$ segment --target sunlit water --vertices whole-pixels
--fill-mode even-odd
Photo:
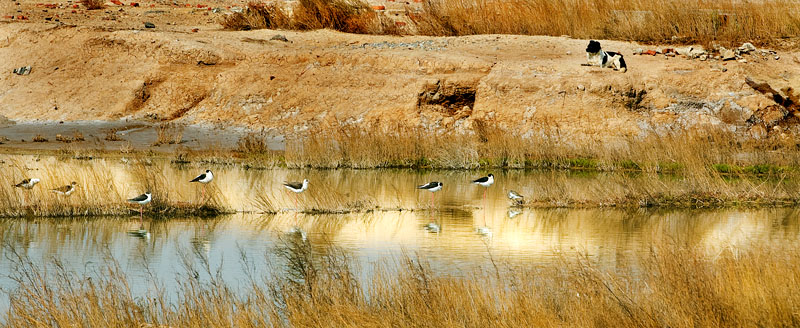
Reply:
[[[556,261],[561,257],[583,254],[603,265],[613,266],[645,253],[655,244],[672,239],[698,246],[710,254],[728,249],[745,249],[754,241],[795,241],[800,233],[797,209],[644,210],[592,209],[522,209],[511,207],[506,195],[508,188],[530,196],[554,173],[527,171],[494,172],[497,182],[488,189],[471,184],[470,180],[487,173],[475,171],[341,170],[247,170],[234,166],[210,167],[216,172],[212,190],[226,207],[245,212],[208,219],[185,218],[157,219],[145,215],[144,226],[150,237],[135,236],[128,232],[139,228],[138,215],[117,217],[9,219],[0,220],[0,232],[4,245],[0,262],[0,289],[13,290],[15,284],[7,275],[13,271],[12,250],[27,256],[34,262],[45,264],[57,259],[76,272],[92,274],[107,264],[110,255],[129,276],[134,293],[144,294],[154,275],[168,288],[187,276],[186,260],[208,259],[213,271],[219,270],[223,278],[234,285],[245,279],[242,258],[252,263],[260,275],[281,274],[283,262],[271,252],[291,230],[299,228],[312,243],[330,243],[346,250],[361,268],[362,278],[368,279],[371,267],[408,255],[424,257],[439,272],[457,275],[476,267],[487,267],[492,259],[520,264],[538,264]],[[368,199],[380,210],[352,214],[307,215],[293,211],[295,198],[281,187],[282,181],[311,179],[310,190],[296,199],[300,204],[313,201],[312,188],[339,193],[345,198]],[[50,165],[70,165],[73,171],[87,170],[98,164],[111,171],[120,195],[133,196],[142,190],[129,174],[131,162],[122,160],[59,162],[51,158],[24,157],[6,161],[6,166],[21,165],[32,175],[43,172]],[[190,202],[196,199],[200,188],[187,182],[206,167],[165,165],[157,166],[173,182],[171,195]],[[259,214],[255,200],[261,193],[276,198],[282,213],[269,215]],[[571,184],[591,186],[614,176],[606,174],[580,175],[565,174],[563,178]],[[443,181],[444,188],[435,194],[432,210],[430,192],[418,190],[414,186],[434,180]],[[432,221],[440,226],[438,233],[425,228]],[[8,308],[7,294],[3,293],[0,310]],[[43,189],[60,183],[42,180]],[[78,181],[84,185],[93,181]]]

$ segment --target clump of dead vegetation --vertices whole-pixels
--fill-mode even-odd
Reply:
[[[650,252],[635,256],[627,256],[614,265],[604,265],[588,255],[561,255],[556,262],[515,264],[492,260],[484,266],[451,275],[439,272],[424,258],[404,256],[388,264],[372,264],[366,279],[349,253],[326,242],[313,242],[289,235],[273,251],[269,261],[280,265],[278,274],[260,273],[243,260],[244,280],[226,281],[200,251],[185,257],[177,288],[169,290],[162,284],[135,287],[118,263],[111,259],[96,274],[75,272],[62,265],[53,265],[50,270],[37,265],[21,250],[6,248],[11,277],[16,284],[9,294],[10,305],[4,325],[15,327],[83,326],[184,327],[252,327],[306,327],[335,322],[337,326],[380,327],[474,327],[495,326],[513,327],[582,326],[587,325],[637,327],[796,326],[800,296],[793,287],[800,283],[800,254],[796,245],[754,244],[742,249],[727,249],[708,255],[698,246],[667,242],[654,244]],[[135,296],[141,289],[147,294],[143,297]]]
[[[220,22],[224,28],[235,30],[268,29],[292,29],[299,30],[330,29],[349,33],[372,34],[400,34],[395,24],[390,22],[372,9],[366,2],[358,0],[299,0],[290,8],[274,3],[268,3],[250,2],[242,12],[236,12],[226,16]]]
[[[156,146],[164,144],[180,144],[182,141],[185,125],[176,123],[162,123],[155,126],[154,128],[156,131],[157,137],[156,141],[151,146]]]
[[[105,135],[104,140],[109,141],[124,141],[124,139],[123,138],[119,136],[118,131],[119,133],[119,129],[114,128],[112,129],[107,130]]]
[[[34,142],[48,142],[49,140],[47,138],[40,134],[35,135],[32,140]]]

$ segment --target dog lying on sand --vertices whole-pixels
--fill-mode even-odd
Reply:
[[[591,39],[586,49],[587,57],[587,63],[581,65],[584,66],[596,66],[605,68],[610,67],[617,71],[626,72],[628,69],[622,54],[615,52],[609,52],[603,51],[599,42]]]

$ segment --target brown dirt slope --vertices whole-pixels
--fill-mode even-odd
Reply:
[[[608,69],[584,67],[586,40],[557,37],[490,35],[451,38],[349,35],[330,31],[298,32],[261,30],[240,32],[205,29],[195,34],[175,27],[170,30],[137,28],[113,29],[102,27],[8,21],[0,24],[0,113],[14,120],[102,120],[137,119],[274,128],[279,133],[291,135],[317,127],[330,127],[342,124],[393,127],[397,124],[420,126],[435,130],[468,130],[475,120],[488,120],[510,129],[548,128],[578,136],[635,136],[652,131],[711,125],[752,132],[752,114],[775,103],[745,84],[745,76],[771,84],[775,89],[800,85],[800,66],[795,53],[780,53],[780,60],[746,55],[747,62],[690,60],[682,57],[633,56],[634,50],[643,46],[630,43],[603,41],[604,49],[623,52],[630,70],[624,74]],[[14,67],[33,66],[30,75],[12,74]],[[275,34],[284,34],[290,42],[270,40]]]

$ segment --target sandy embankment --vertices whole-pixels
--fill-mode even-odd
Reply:
[[[196,33],[176,28],[170,30],[134,28],[116,29],[36,23],[0,23],[0,113],[13,120],[103,120],[172,121],[219,126],[237,126],[270,129],[274,134],[287,135],[344,124],[391,127],[400,124],[445,131],[467,131],[475,120],[489,120],[509,129],[557,128],[560,133],[609,137],[641,135],[653,130],[686,127],[722,126],[753,134],[747,121],[757,110],[772,104],[771,99],[755,92],[744,83],[746,75],[779,88],[800,85],[800,66],[795,53],[780,52],[780,59],[746,55],[747,62],[690,60],[682,57],[633,56],[636,48],[655,49],[631,43],[603,41],[604,49],[623,52],[630,68],[625,74],[606,69],[584,67],[586,41],[560,37],[489,35],[451,38],[348,35],[330,31],[298,32],[265,30],[232,32],[209,26]],[[15,67],[32,65],[32,74],[21,76],[10,73]],[[285,35],[289,42],[270,40],[276,34]]]

